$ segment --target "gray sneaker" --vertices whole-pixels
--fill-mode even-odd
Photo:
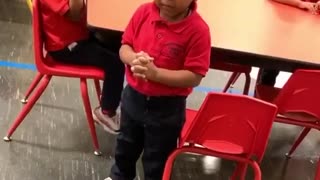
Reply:
[[[95,122],[102,126],[104,130],[112,134],[117,134],[119,133],[120,123],[119,115],[118,114],[114,115],[116,116],[110,117],[107,115],[102,113],[102,111],[100,107],[98,107],[94,109],[92,113],[93,114],[93,118]]]

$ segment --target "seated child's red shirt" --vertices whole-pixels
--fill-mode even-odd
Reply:
[[[180,22],[170,23],[162,19],[159,14],[159,10],[155,3],[147,3],[140,6],[133,16],[126,29],[123,35],[122,44],[126,44],[131,46],[135,52],[143,51],[147,53],[156,60],[153,61],[157,67],[173,70],[188,70],[200,75],[205,76],[209,68],[210,60],[211,44],[209,27],[196,11],[196,3],[191,9],[191,14]],[[187,88],[170,87],[166,85],[150,81],[145,81],[134,77],[130,69],[129,65],[126,66],[126,77],[128,84],[141,93],[150,96],[186,96],[190,94],[193,87]]]
[[[60,50],[66,47],[72,43],[81,40],[88,38],[88,32],[86,24],[86,17],[85,8],[84,11],[83,16],[79,22],[75,22],[68,19],[65,15],[69,9],[69,0],[40,0],[41,4],[40,4],[42,20],[42,24],[45,37],[45,47],[47,51],[55,51]]]

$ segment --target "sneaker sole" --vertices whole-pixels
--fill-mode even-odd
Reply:
[[[113,121],[113,120],[110,119],[112,118],[107,118],[111,120],[106,120],[107,122],[110,127],[109,128],[113,129],[115,131],[120,131],[115,129],[119,129],[120,128],[120,124],[118,124],[118,123]],[[96,120],[100,121],[100,123],[104,123],[102,122],[96,117]],[[95,115],[94,111],[96,110],[94,110],[91,112]]]
[[[112,129],[103,123],[99,121],[99,120],[94,113],[93,111],[92,113],[94,122],[97,124],[98,124],[103,127],[104,130],[109,133],[115,135],[119,134],[119,132]]]

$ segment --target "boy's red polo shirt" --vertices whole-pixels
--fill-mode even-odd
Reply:
[[[159,8],[153,3],[148,3],[139,7],[133,16],[126,29],[123,35],[122,44],[126,44],[131,46],[135,52],[145,51],[152,57],[154,57],[154,62],[156,66],[172,70],[180,70],[185,69],[204,76],[207,72],[209,67],[210,61],[211,44],[209,27],[196,11],[196,3],[192,7],[190,15],[181,21],[174,23],[170,23],[162,19],[159,14]],[[176,96],[174,95],[186,96],[190,94],[193,88],[182,88],[170,87],[156,82],[146,81],[134,77],[128,65],[126,71],[126,77],[129,84],[135,89],[141,93],[150,96]]]
[[[40,4],[42,20],[43,29],[45,37],[45,46],[47,51],[53,51],[60,50],[66,47],[70,44],[76,41],[82,40],[88,38],[88,32],[86,23],[86,19],[85,8],[84,11],[83,16],[79,22],[75,22],[68,19],[65,15],[69,9],[69,0],[40,0]]]

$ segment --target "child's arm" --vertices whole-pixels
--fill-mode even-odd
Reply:
[[[140,21],[141,15],[142,13],[139,11],[144,11],[144,10],[146,6],[144,4],[137,9],[131,18],[122,36],[122,42],[121,40],[122,45],[120,48],[119,52],[120,58],[124,64],[131,65],[132,61],[138,57],[139,56],[144,55],[144,53],[142,52],[135,52],[133,48],[134,36],[136,29],[137,31],[137,26]]]
[[[70,19],[75,21],[79,21],[81,18],[81,12],[83,11],[84,5],[84,0],[41,0],[41,3],[51,10],[55,13],[59,14],[60,16],[64,16]]]
[[[145,66],[153,60],[148,54],[142,51],[137,53],[136,53],[130,45],[123,44],[121,47],[119,52],[120,58],[124,64],[130,65],[132,71],[136,77],[144,79],[146,78],[146,75],[144,73],[145,71],[146,73],[147,69]]]
[[[134,59],[136,59],[136,54],[132,48],[132,47],[126,44],[123,44],[120,49],[119,52],[120,58],[124,64],[132,65],[131,64]]]
[[[150,80],[163,84],[174,87],[183,87],[181,88],[188,87],[194,87],[199,85],[203,77],[202,75],[194,73],[188,70],[170,70],[161,68],[157,68],[157,71],[155,75],[149,77]]]
[[[181,88],[190,87],[194,87],[199,85],[203,77],[202,75],[193,72],[188,70],[172,70],[156,67],[154,63],[151,60],[151,62],[147,59],[141,59],[137,61],[136,65],[133,60],[133,62],[131,70],[134,74],[135,76],[139,78],[146,79],[173,87],[183,87]],[[147,64],[146,66],[142,65],[140,64]]]
[[[74,21],[79,21],[81,18],[81,12],[83,11],[84,5],[84,0],[69,0],[69,9],[65,15],[70,19]]]
[[[307,10],[313,13],[317,13],[317,10],[316,3],[303,1],[301,0],[272,0],[274,1],[285,4],[296,7],[302,9]]]
[[[301,2],[303,1],[299,0],[272,0],[274,1],[285,4],[297,7],[299,7]]]

